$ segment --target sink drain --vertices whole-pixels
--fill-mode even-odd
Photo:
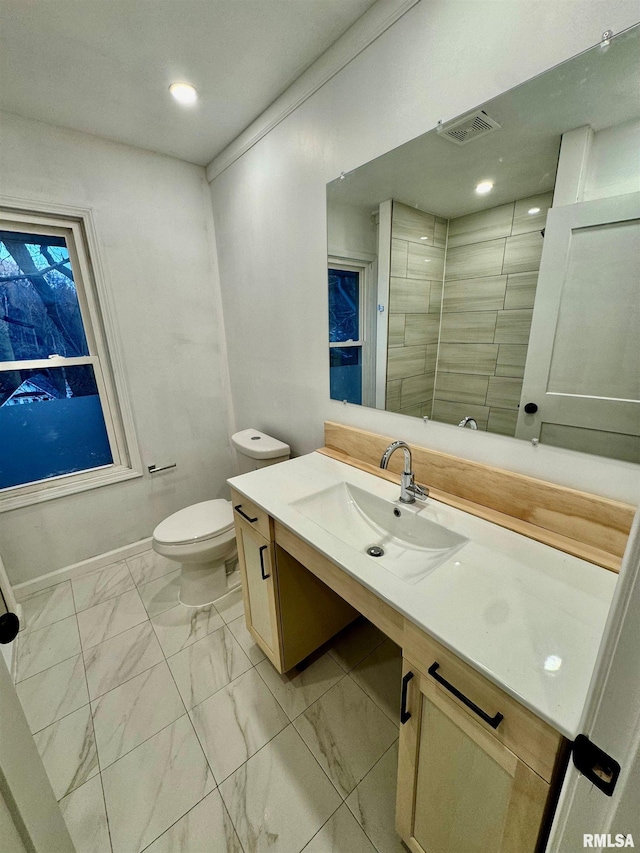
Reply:
[[[372,545],[365,550],[367,554],[373,557],[380,557],[384,555],[384,549],[377,545]]]

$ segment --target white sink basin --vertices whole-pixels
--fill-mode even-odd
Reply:
[[[468,539],[432,521],[420,513],[424,508],[421,504],[405,505],[379,497],[350,484],[339,483],[315,494],[293,502],[289,505],[360,553],[369,554],[370,559],[410,584],[415,584],[448,559],[467,543]]]

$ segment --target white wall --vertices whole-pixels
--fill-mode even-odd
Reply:
[[[173,159],[5,114],[0,119],[2,195],[92,208],[111,294],[143,465],[177,462],[177,470],[116,484],[0,514],[0,551],[10,578],[14,584],[149,536],[157,523],[168,514],[195,501],[226,495],[225,478],[231,474],[231,457],[228,445],[228,382],[209,194],[203,169]]]
[[[594,135],[590,149],[583,197],[585,201],[633,192],[640,192],[640,120],[634,120],[598,131]]]
[[[377,227],[370,209],[353,205],[333,203],[328,206],[327,229],[328,254],[332,256],[363,259],[362,255],[368,255],[373,260],[377,254]]]
[[[637,467],[497,436],[481,434],[389,413],[342,404],[329,399],[327,335],[325,183],[400,144],[526,80],[598,42],[604,29],[619,31],[638,21],[636,0],[565,0],[558,2],[523,0],[431,0],[422,0],[326,85],[211,182],[233,397],[239,427],[255,426],[288,442],[296,453],[308,452],[322,444],[322,421],[331,418],[470,458],[637,503],[640,497]],[[247,252],[247,234],[251,235],[252,252]]]

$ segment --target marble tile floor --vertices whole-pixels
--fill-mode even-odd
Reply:
[[[394,830],[395,791],[401,651],[364,618],[355,621],[301,669],[279,676],[245,628],[241,591],[232,592],[214,606],[194,610],[178,604],[175,565],[151,551],[41,591],[22,601],[28,621],[18,638],[16,689],[78,853],[377,853],[407,853]]]

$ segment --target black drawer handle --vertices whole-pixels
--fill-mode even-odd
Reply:
[[[259,548],[259,552],[261,571],[262,579],[265,580],[269,578],[271,574],[266,574],[265,571],[263,553],[268,547],[268,545],[264,545]]]
[[[402,679],[401,706],[400,717],[401,724],[405,724],[411,717],[411,713],[407,711],[407,700],[408,684],[414,676],[413,672],[409,671],[404,676]]]
[[[434,678],[439,683],[481,718],[485,722],[495,730],[504,718],[502,714],[498,712],[494,717],[490,717],[487,713],[469,699],[454,686],[438,674],[439,663],[435,662],[428,668],[428,674]]]
[[[247,514],[242,511],[241,507],[242,505],[241,504],[234,507],[235,511],[239,513],[246,520],[251,523],[255,523],[258,519],[257,517],[253,518],[249,517]]]

